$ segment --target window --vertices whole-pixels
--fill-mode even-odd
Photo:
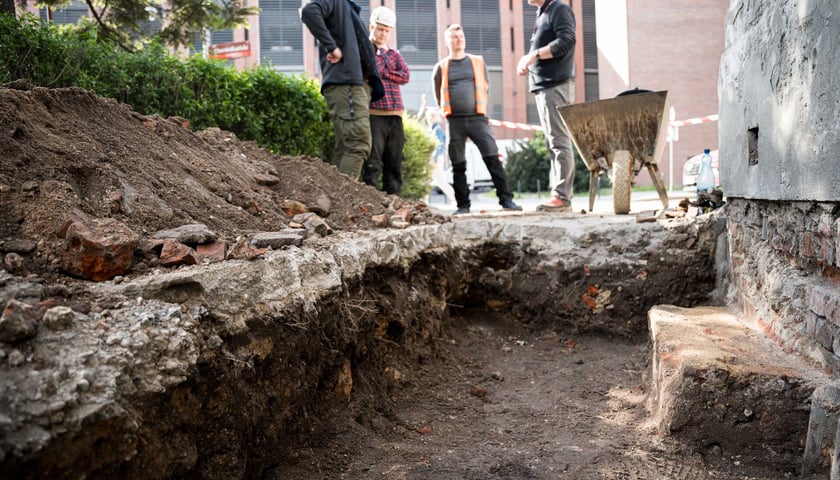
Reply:
[[[583,0],[582,5],[583,47],[584,57],[585,101],[591,101],[600,99],[599,87],[598,68],[598,55],[596,31],[595,10],[595,0]]]
[[[531,42],[531,38],[533,34],[537,13],[537,8],[529,4],[527,0],[523,0],[523,12],[524,52],[530,51]],[[539,115],[537,109],[535,100],[533,95],[528,93],[526,97],[527,107],[526,121],[530,124],[539,125]],[[525,91],[529,92],[527,76],[525,78]]]
[[[301,6],[300,0],[261,0],[260,4],[261,12],[259,18],[261,63],[279,66],[293,66],[300,68],[303,64],[303,29],[305,28],[300,20],[299,10]]]
[[[498,0],[463,0],[461,6],[461,18],[470,20],[461,22],[466,39],[466,52],[483,55],[488,66],[501,66],[501,33],[500,8]],[[533,7],[528,7],[533,11]]]
[[[436,0],[400,0],[395,4],[397,17],[396,38],[397,48],[410,66],[433,65],[438,61],[438,40],[442,41],[442,33],[439,37],[436,13]]]
[[[233,41],[233,31],[231,30],[218,31],[214,30],[210,30],[209,35],[209,45],[212,45],[221,43],[225,43]],[[191,47],[190,52],[192,54],[200,54],[203,50],[203,39],[201,34],[197,34]]]
[[[80,18],[89,15],[89,10],[87,5],[84,1],[78,0],[72,0],[63,8],[58,8],[53,10],[52,15],[53,22],[58,25],[63,24],[76,24]],[[45,21],[49,20],[49,12],[47,8],[39,8],[39,14],[40,18]]]

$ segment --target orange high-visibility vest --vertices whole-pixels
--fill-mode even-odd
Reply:
[[[476,113],[486,115],[489,84],[485,75],[485,70],[483,57],[479,55],[466,54],[470,60],[474,73],[475,92],[476,104]],[[441,89],[440,93],[441,103],[441,109],[446,117],[450,116],[452,112],[451,103],[449,94],[448,73],[451,57],[446,57],[441,62],[440,70],[441,72]]]

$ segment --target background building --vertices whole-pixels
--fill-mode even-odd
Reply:
[[[624,90],[636,87],[653,90],[668,90],[670,103],[674,108],[677,120],[700,118],[718,114],[718,74],[721,55],[724,50],[724,18],[730,2],[725,0],[595,0],[596,19],[598,98],[609,98]],[[718,149],[718,125],[715,121],[679,127],[678,140],[673,145],[674,170],[673,175],[674,185],[681,185],[682,165],[688,157],[702,152],[704,148]],[[667,187],[669,183],[669,153],[667,147],[659,165]],[[647,173],[643,171],[636,179],[639,184],[650,185]],[[728,159],[720,158],[722,164]]]
[[[578,42],[576,56],[576,102],[612,97],[625,90],[636,87],[653,90],[667,90],[678,120],[710,116],[718,112],[717,77],[724,36],[724,16],[729,2],[725,0],[554,0],[570,3],[577,17]],[[528,92],[526,79],[516,74],[516,63],[529,47],[537,10],[524,0],[361,0],[363,19],[367,19],[372,6],[385,5],[397,12],[397,26],[391,39],[393,46],[400,50],[411,69],[411,80],[402,90],[407,110],[412,114],[419,109],[424,94],[434,104],[430,75],[434,64],[447,53],[443,40],[443,31],[450,23],[459,23],[464,27],[468,52],[482,54],[487,62],[491,85],[489,112],[492,119],[536,125],[538,120],[532,95]],[[194,51],[233,42],[247,42],[249,55],[229,60],[240,69],[266,63],[279,72],[319,77],[316,42],[299,20],[299,10],[304,0],[246,0],[248,5],[260,7],[261,14],[251,18],[249,29],[213,31],[204,39],[197,39]],[[718,141],[717,123],[709,122],[680,128],[678,140],[673,145],[673,178],[668,148],[659,163],[666,184],[681,185],[682,165],[687,158],[707,148],[716,149]],[[86,3],[74,0],[65,9],[48,14],[45,9],[29,8],[44,19],[51,18],[57,23],[73,23],[88,12]],[[529,130],[494,127],[497,138],[523,138],[533,134]],[[650,185],[645,171],[636,178],[638,184]]]

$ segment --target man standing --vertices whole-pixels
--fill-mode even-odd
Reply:
[[[462,27],[458,24],[452,24],[445,30],[444,39],[450,55],[437,63],[433,70],[434,89],[437,101],[449,125],[449,154],[453,170],[453,181],[457,206],[456,215],[469,213],[471,205],[466,175],[466,139],[471,139],[477,146],[491,176],[500,204],[504,210],[521,210],[522,208],[513,202],[513,196],[507,185],[506,175],[498,155],[498,147],[490,129],[486,114],[489,86],[487,70],[482,56],[465,54],[465,37]]]
[[[363,22],[359,18],[360,6],[351,0],[310,0],[300,11],[301,20],[319,42],[319,54],[322,74],[321,93],[325,98],[334,127],[335,139],[334,163],[340,171],[355,179],[359,179],[362,168],[371,150],[371,138],[369,118],[369,107],[371,100],[378,100],[384,94],[377,70],[374,51]]]
[[[569,134],[556,109],[574,102],[574,55],[576,39],[574,14],[572,8],[558,0],[528,0],[529,4],[535,6],[538,10],[531,42],[530,51],[519,60],[517,70],[520,75],[528,74],[530,92],[534,93],[541,125],[545,136],[548,149],[551,153],[550,180],[553,186],[553,199],[547,203],[537,206],[538,211],[570,212],[573,192],[575,163]]]
[[[388,45],[388,41],[396,22],[395,12],[384,6],[379,6],[371,13],[369,25],[370,39],[376,50],[376,63],[384,86],[385,96],[370,104],[370,125],[372,141],[371,151],[363,170],[362,177],[366,184],[378,187],[380,174],[382,175],[382,189],[389,194],[398,194],[402,184],[402,167],[405,138],[402,116],[405,110],[399,86],[409,82],[409,69],[400,53]]]

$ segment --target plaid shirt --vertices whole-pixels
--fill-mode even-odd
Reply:
[[[370,104],[370,109],[374,110],[391,111],[403,111],[404,107],[400,89],[400,85],[408,83],[410,74],[409,69],[400,53],[395,49],[386,46],[377,50],[376,55],[376,60],[380,75],[385,88],[385,97]]]

